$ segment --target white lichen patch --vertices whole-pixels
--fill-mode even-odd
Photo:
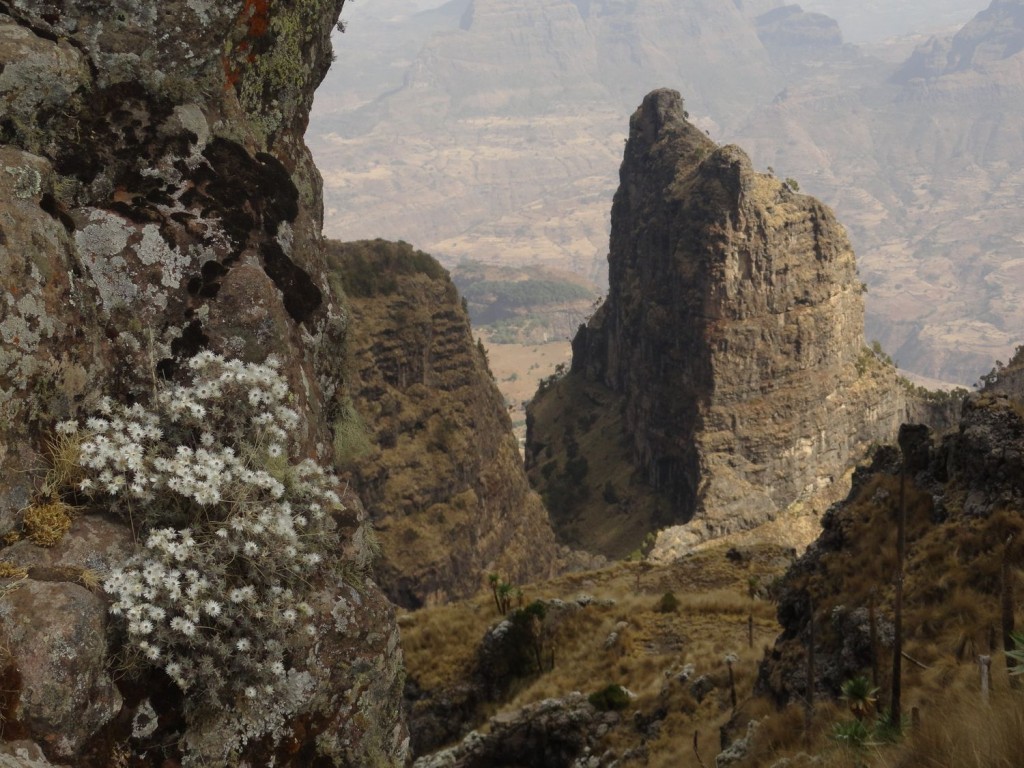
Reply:
[[[335,629],[340,633],[345,633],[348,628],[353,609],[350,603],[343,597],[339,595],[332,609],[331,614],[334,619],[335,625]]]
[[[138,739],[145,739],[150,737],[157,729],[159,723],[157,714],[148,697],[140,704],[132,721],[132,737]]]
[[[199,22],[203,25],[208,24],[210,20],[211,4],[208,0],[187,0],[187,6],[196,16]]]
[[[191,258],[176,248],[172,248],[164,241],[156,224],[146,224],[141,230],[120,217],[105,211],[94,209],[89,212],[89,224],[76,232],[75,239],[81,261],[87,268],[99,294],[102,307],[108,312],[120,307],[139,306],[162,310],[167,304],[167,294],[162,288],[178,289]],[[160,268],[160,288],[152,284],[152,271],[142,268],[155,266]]]
[[[3,343],[31,354],[37,350],[41,338],[52,336],[55,331],[53,320],[47,316],[45,309],[36,297],[31,294],[27,294],[18,299],[8,292],[4,298],[6,305],[14,310],[0,322],[0,339]]]
[[[176,248],[171,248],[160,234],[159,229],[155,224],[147,224],[143,229],[141,241],[137,247],[136,252],[141,262],[147,265],[160,265],[162,269],[161,285],[168,288],[177,289],[181,283],[184,269],[190,262],[189,257],[183,254]]]
[[[14,181],[13,186],[13,190],[16,197],[20,199],[29,199],[40,194],[42,181],[42,177],[39,171],[29,166],[5,167],[6,173],[13,177]]]

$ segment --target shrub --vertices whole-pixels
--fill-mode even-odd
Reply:
[[[327,556],[339,549],[330,512],[341,508],[335,478],[309,459],[298,461],[293,437],[300,426],[300,416],[287,405],[290,391],[273,358],[262,364],[247,364],[203,351],[188,363],[194,380],[188,385],[163,384],[148,409],[139,404],[124,406],[103,398],[99,413],[78,430],[80,464],[85,473],[77,492],[128,518],[141,540],[138,552],[107,576],[103,587],[114,598],[109,610],[124,628],[126,651],[168,676],[185,694],[185,714],[191,725],[218,718],[230,725],[226,751],[235,751],[251,739],[279,735],[280,726],[308,700],[313,678],[302,666],[303,648],[317,637],[311,587],[334,566]],[[65,423],[58,428],[66,434],[76,433],[77,424]]]
[[[655,610],[660,613],[673,613],[678,611],[680,602],[673,592],[669,591],[662,595],[657,604]]]
[[[601,711],[617,711],[622,710],[629,706],[630,702],[630,695],[621,685],[615,684],[609,684],[604,688],[591,694],[587,700],[596,708]]]

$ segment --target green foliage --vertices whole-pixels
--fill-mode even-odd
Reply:
[[[334,245],[329,254],[330,265],[340,276],[345,292],[351,297],[366,298],[395,293],[398,289],[398,276],[422,274],[432,279],[449,281],[449,274],[434,258],[402,241],[394,242],[378,239],[370,241],[359,241]]]
[[[832,730],[832,736],[835,740],[857,749],[862,749],[869,746],[897,742],[901,736],[903,729],[902,724],[893,726],[888,709],[878,714],[877,718],[873,721],[863,718],[834,723]],[[860,683],[856,683],[859,690],[863,687]]]
[[[1015,650],[1006,650],[1007,662],[1011,675],[1024,675],[1024,632],[1011,633],[1011,637],[1015,646]]]
[[[334,431],[333,454],[335,464],[339,469],[348,468],[355,462],[370,452],[372,447],[369,431],[363,419],[350,399],[346,398],[340,406],[338,415],[333,424]]]
[[[853,747],[859,748],[865,746],[869,741],[871,734],[867,724],[863,720],[853,719],[855,720],[836,723],[833,726],[832,736],[835,740]]]
[[[500,631],[495,635],[498,645],[490,656],[491,666],[483,671],[493,680],[507,683],[512,678],[519,678],[535,674],[542,674],[545,670],[545,639],[544,622],[546,615],[546,608],[543,602],[535,601],[526,606],[512,610],[506,615],[506,622],[498,627]]]
[[[538,388],[535,397],[540,397],[552,387],[558,381],[566,375],[567,371],[567,367],[565,363],[558,363],[555,367],[554,372],[550,375],[541,379],[538,384]]]
[[[660,613],[674,613],[678,611],[680,603],[679,599],[675,596],[673,592],[670,591],[663,594],[656,605],[655,610]]]
[[[620,711],[628,707],[630,703],[630,697],[628,692],[621,685],[615,684],[610,684],[605,687],[589,695],[588,700],[594,707],[601,711]]]
[[[841,687],[841,696],[847,703],[851,711],[858,720],[862,720],[874,710],[878,691],[865,676],[861,675],[844,682]]]
[[[511,608],[513,599],[518,599],[521,603],[523,595],[522,590],[514,585],[510,582],[502,580],[498,574],[492,573],[488,578],[495,604],[499,614],[503,616],[507,614]]]
[[[786,186],[790,188],[794,192],[798,192],[800,188],[798,182],[794,179],[790,177],[787,177],[784,182]]]

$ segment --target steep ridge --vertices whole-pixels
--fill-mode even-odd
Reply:
[[[410,608],[470,596],[486,584],[487,574],[496,573],[515,584],[551,576],[557,555],[554,537],[540,498],[529,488],[504,402],[489,372],[484,352],[473,340],[467,314],[446,271],[430,257],[406,244],[379,241],[328,244],[329,265],[345,286],[352,318],[348,339],[351,376],[349,419],[340,462],[350,467],[372,517],[383,551],[377,564],[378,582],[395,603]],[[362,451],[351,437],[364,428]]]
[[[668,557],[707,537],[752,527],[834,486],[870,442],[893,436],[907,409],[895,372],[864,348],[862,288],[846,235],[827,207],[771,176],[754,172],[746,155],[736,146],[719,147],[687,121],[679,93],[663,89],[649,94],[633,116],[613,208],[608,298],[574,340],[570,375],[540,391],[529,411],[527,461],[531,480],[547,498],[552,516],[564,534],[600,551],[620,555],[638,545],[646,533],[662,527],[655,553]]]
[[[400,707],[402,658],[392,605],[363,573],[372,553],[360,499],[339,485],[328,494],[330,557],[310,552],[306,601],[273,618],[294,623],[302,611],[306,634],[296,625],[284,645],[258,633],[267,614],[253,614],[253,639],[218,635],[217,620],[251,593],[180,563],[231,538],[227,517],[255,535],[270,535],[268,526],[235,513],[248,500],[207,495],[177,508],[171,490],[145,491],[157,478],[135,474],[132,501],[113,495],[126,481],[108,471],[95,492],[74,481],[85,460],[85,438],[67,439],[67,422],[112,409],[101,397],[146,411],[172,386],[191,383],[190,364],[201,350],[255,365],[274,355],[291,397],[284,415],[298,426],[260,454],[278,477],[293,482],[299,457],[330,468],[333,435],[325,415],[341,384],[345,313],[327,277],[321,237],[321,180],[302,138],[313,96],[331,61],[331,36],[344,0],[198,2],[187,0],[100,3],[0,1],[0,378],[0,527],[4,609],[0,618],[3,739],[24,739],[25,753],[70,766],[401,764],[408,741]],[[183,542],[163,587],[172,601],[182,596],[181,578],[191,581],[188,598],[213,588],[202,617],[193,605],[189,618],[152,606],[109,614],[111,583],[123,582],[154,524],[147,513],[163,503],[173,516],[156,540]],[[289,487],[253,470],[254,453],[236,479],[252,476],[269,488],[261,499],[283,515]],[[261,545],[250,541],[217,566],[243,580]],[[248,663],[282,682],[242,690],[234,672]],[[199,456],[216,438],[192,425],[177,455]],[[160,563],[149,559],[147,582],[131,594],[157,601]],[[265,571],[266,595],[286,595],[291,574]],[[182,656],[172,663],[163,647],[138,643],[141,635],[162,633]],[[294,521],[276,520],[282,538],[310,524],[297,508]],[[188,526],[199,505],[219,532]],[[119,418],[92,421],[91,432],[126,428]],[[228,482],[225,462],[204,466],[218,482]],[[36,527],[46,515],[60,523],[42,538]],[[153,438],[153,451],[170,442],[167,427]],[[284,571],[292,554],[281,549],[276,567]],[[131,443],[136,474],[141,447]],[[177,486],[198,481],[182,471]],[[249,391],[249,404],[268,395]]]

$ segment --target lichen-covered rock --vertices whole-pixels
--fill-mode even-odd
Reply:
[[[746,154],[736,146],[718,146],[687,121],[679,93],[662,89],[649,94],[633,116],[612,211],[608,298],[574,340],[572,373],[538,397],[530,410],[527,457],[531,480],[559,507],[578,517],[577,536],[589,545],[618,555],[640,544],[644,534],[662,527],[654,554],[670,559],[706,537],[747,529],[774,518],[794,502],[811,499],[841,477],[869,443],[894,435],[907,409],[893,370],[864,350],[862,288],[848,239],[828,208],[772,176],[756,172]],[[595,539],[594,532],[618,527],[620,538]]]
[[[46,759],[38,745],[28,741],[16,740],[0,744],[0,768],[60,768]]]
[[[185,361],[203,348],[250,362],[277,355],[301,417],[300,454],[330,465],[334,436],[328,410],[343,382],[342,347],[347,315],[326,274],[321,235],[321,180],[302,138],[315,89],[331,62],[330,36],[345,0],[160,0],[109,2],[12,0],[0,6],[0,339],[0,535],[22,529],[24,509],[48,503],[42,480],[58,421],[89,413],[102,393],[124,402],[148,402],[159,379],[182,379]],[[0,552],[0,559],[26,571],[25,583],[4,598],[4,629],[27,682],[21,690],[19,718],[50,759],[83,766],[111,765],[131,757],[139,765],[181,759],[176,743],[218,755],[216,723],[187,731],[175,710],[181,700],[166,680],[154,679],[152,700],[122,677],[115,690],[104,677],[108,656],[104,600],[82,585],[131,552],[132,530],[113,519],[79,520],[52,551],[23,540]],[[310,649],[306,666],[316,672],[307,705],[275,744],[268,740],[248,744],[243,758],[253,764],[308,765],[319,759],[338,765],[401,764],[406,740],[401,711],[401,658],[392,612],[375,586],[358,581],[361,593],[325,583],[319,621],[335,628],[329,639]],[[345,557],[364,564],[372,549],[359,499],[350,498]],[[82,637],[82,657],[60,667],[51,651],[58,639]],[[149,730],[150,712],[158,711],[160,750],[131,734]],[[44,597],[66,608],[41,607]]]
[[[497,573],[514,585],[545,578],[554,570],[558,553],[544,506],[526,479],[505,404],[471,332],[469,318],[448,275],[436,261],[406,244],[381,241],[328,244],[332,271],[348,288],[352,322],[348,339],[353,376],[350,403],[338,403],[340,427],[356,439],[340,443],[342,462],[352,469],[381,539],[383,554],[377,566],[378,581],[393,601],[408,608],[469,596],[486,584],[487,574]]]
[[[49,752],[61,758],[74,757],[93,733],[108,722],[120,711],[122,699],[108,672],[105,633],[105,606],[102,600],[80,585],[63,582],[44,582],[28,579],[21,584],[7,586],[0,614],[0,635],[9,653],[5,666],[7,711],[10,724],[46,747]]]

